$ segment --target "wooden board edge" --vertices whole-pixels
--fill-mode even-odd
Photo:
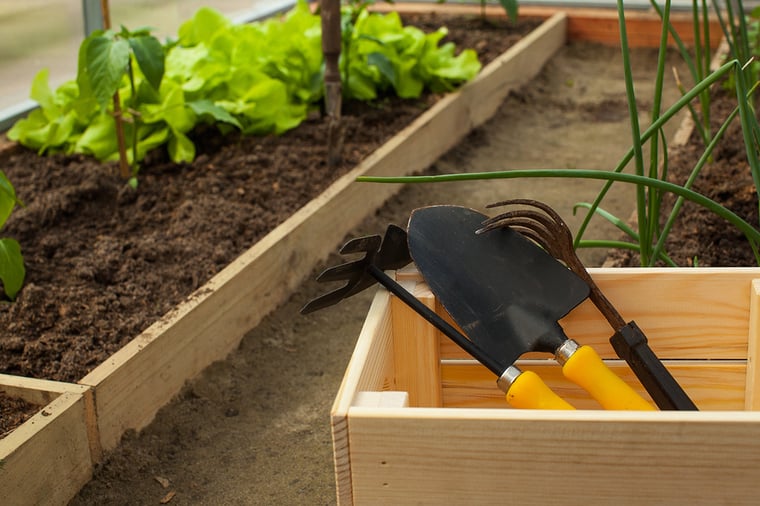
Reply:
[[[508,497],[511,502],[523,504],[584,504],[589,502],[624,504],[724,502],[729,495],[733,501],[751,503],[755,496],[756,469],[746,465],[760,449],[760,414],[740,412],[647,412],[435,409],[386,409],[354,408],[350,422],[354,468],[354,490],[357,503],[412,503],[423,500],[430,503],[484,504]],[[563,467],[563,486],[553,491],[546,490],[546,474],[557,466],[558,447],[563,458],[578,465]],[[729,467],[718,469],[704,455],[720,454]],[[684,462],[688,462],[688,491],[684,490]]]
[[[76,392],[64,392],[30,419],[0,441],[0,488],[3,492],[3,503],[17,505],[56,504],[67,504],[91,478],[94,469],[88,432],[85,421],[86,417],[85,396]]]
[[[51,402],[60,395],[67,392],[83,394],[89,389],[82,385],[75,384],[42,379],[24,377],[6,374],[0,374],[0,393],[19,398],[27,402],[42,406]]]
[[[333,446],[333,457],[336,486],[336,500],[339,505],[353,505],[349,443],[348,413],[354,398],[358,391],[369,362],[378,357],[373,356],[381,328],[383,324],[387,325],[390,318],[390,294],[384,290],[377,290],[363,325],[331,409],[330,414],[331,434]]]
[[[757,363],[760,358],[760,279],[754,279],[752,283],[749,296],[750,300],[749,334],[748,338],[747,361],[745,410],[760,410],[760,364]]]

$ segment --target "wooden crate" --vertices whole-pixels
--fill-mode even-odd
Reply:
[[[537,355],[520,361],[522,368],[535,370],[558,393],[580,409],[569,412],[510,409],[491,372],[468,357],[400,301],[381,288],[374,299],[331,412],[338,499],[339,504],[564,504],[749,504],[760,494],[760,423],[757,362],[760,327],[760,268],[658,269],[590,269],[600,287],[627,320],[635,320],[646,333],[652,347],[701,410],[697,412],[634,412],[604,411],[581,390],[564,380],[555,361]],[[616,372],[643,395],[649,397],[624,362],[617,360],[608,340],[613,331],[588,300],[561,321],[568,335],[582,344],[592,344]],[[427,287],[414,272],[402,272],[397,278],[425,304],[443,314]]]

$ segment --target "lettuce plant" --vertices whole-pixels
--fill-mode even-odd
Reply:
[[[14,125],[7,136],[42,153],[84,153],[109,162],[119,158],[119,146],[114,130],[112,94],[117,91],[129,151],[127,155],[136,176],[136,164],[151,150],[165,145],[173,162],[189,162],[195,158],[195,148],[188,135],[199,123],[214,123],[223,133],[234,129],[249,135],[280,134],[298,126],[323,99],[323,60],[321,46],[321,21],[303,0],[281,18],[272,18],[238,26],[214,9],[202,8],[179,28],[177,40],[161,44],[145,30],[97,33],[85,40],[80,49],[79,79],[65,83],[54,91],[49,88],[46,69],[39,72],[32,84],[31,96],[41,107]],[[348,99],[371,100],[390,94],[416,99],[424,90],[447,91],[474,77],[481,68],[474,50],[466,50],[455,57],[453,44],[437,45],[446,33],[444,28],[428,35],[415,28],[403,26],[398,15],[363,12],[357,18],[350,42],[355,48],[341,64],[353,76],[344,93]]]

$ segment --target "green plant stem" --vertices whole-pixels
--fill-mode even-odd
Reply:
[[[132,113],[132,161],[131,176],[136,178],[138,171],[138,114],[135,112]],[[128,66],[128,73],[132,97],[135,97],[137,93],[135,85],[133,67],[130,59]]]
[[[728,126],[735,118],[739,111],[738,107],[731,113],[712,139],[710,143],[700,157],[687,180],[684,184],[684,188],[690,189],[696,179],[704,166],[708,162],[715,147],[720,139],[722,139]],[[665,241],[674,224],[680,210],[684,202],[684,198],[679,196],[676,200],[665,224],[664,224],[662,233],[653,249],[653,254],[658,255],[664,248]]]
[[[651,125],[645,130],[641,137],[641,143],[645,142],[653,135],[659,131],[662,126],[704,90],[723,77],[739,63],[735,59],[726,63],[694,86],[689,92],[685,94],[669,108]],[[604,198],[615,180],[609,180],[605,184],[597,196],[583,221],[580,226],[575,241],[576,246],[581,239],[596,209]],[[620,174],[634,156],[634,148],[630,148],[613,171]]]
[[[618,249],[625,249],[638,252],[639,248],[638,244],[624,241],[606,240],[584,240],[579,243],[578,248],[595,248]],[[679,267],[671,258],[663,254],[659,257],[668,267]]]
[[[634,169],[635,175],[644,176],[644,167],[641,135],[632,72],[625,19],[625,12],[623,0],[617,0],[620,37],[626,92],[629,114],[629,119],[633,144]],[[644,240],[648,234],[647,198],[645,187],[637,186],[636,193],[639,234]],[[642,259],[648,259],[649,255],[646,247],[642,247],[641,253]]]
[[[425,176],[384,177],[378,176],[362,176],[357,178],[356,182],[391,183],[433,183],[496,179],[541,178],[574,178],[602,180],[640,185],[655,188],[675,194],[704,207],[715,214],[727,220],[744,234],[753,245],[753,250],[757,251],[754,246],[760,243],[760,232],[735,213],[707,197],[684,187],[665,181],[638,175],[600,170],[556,169],[526,169],[507,171],[481,172]],[[760,256],[756,253],[756,260],[760,266]]]

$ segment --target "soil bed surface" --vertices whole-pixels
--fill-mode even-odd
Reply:
[[[343,166],[332,172],[325,165],[326,130],[318,113],[296,129],[280,137],[218,136],[215,131],[195,132],[198,155],[192,164],[176,165],[167,160],[162,152],[154,153],[141,169],[137,191],[130,189],[115,174],[116,168],[83,156],[41,157],[26,149],[16,148],[0,158],[0,164],[27,207],[16,210],[6,226],[5,234],[20,241],[27,269],[27,281],[16,302],[0,307],[0,373],[75,382],[176,305],[298,209],[311,200],[435,102],[436,96],[428,95],[419,100],[384,99],[373,104],[347,103],[343,119],[346,131]],[[536,19],[522,21],[517,25],[482,23],[478,18],[460,19],[459,25],[439,15],[411,18],[407,21],[430,32],[446,24],[450,29],[450,39],[462,48],[478,48],[482,63],[491,61],[541,22]]]

